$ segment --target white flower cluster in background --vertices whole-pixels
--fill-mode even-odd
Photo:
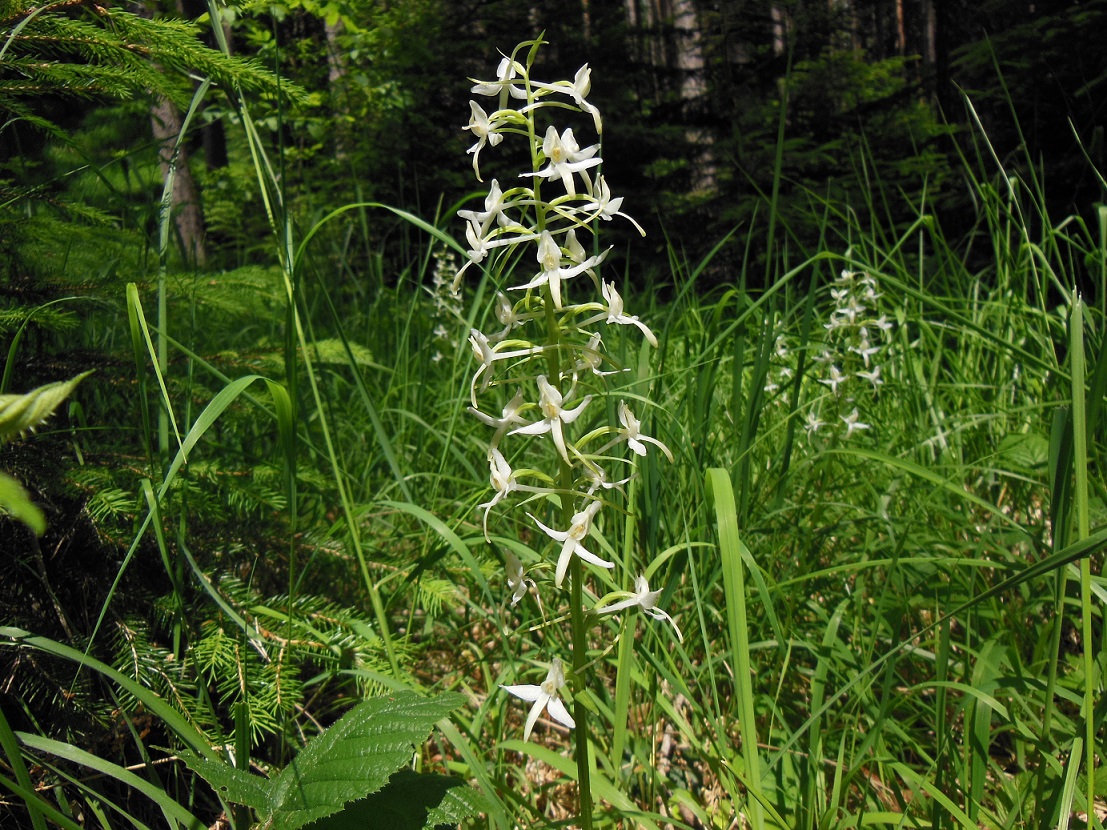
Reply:
[[[451,287],[457,270],[456,256],[451,252],[438,247],[434,253],[434,270],[432,276],[432,286],[427,290],[430,295],[433,306],[432,319],[433,327],[432,331],[435,351],[431,359],[437,363],[443,359],[443,350],[456,342],[456,335],[459,325],[463,320],[460,300]]]
[[[848,439],[873,427],[866,413],[884,383],[883,362],[891,342],[894,324],[883,309],[876,279],[868,274],[844,270],[829,289],[835,307],[822,327],[822,338],[812,341],[812,353],[815,364],[814,379],[822,388],[822,394],[809,394],[810,407],[804,425],[809,437],[819,436],[825,438],[832,436]]]
[[[491,515],[526,499],[530,526],[553,544],[551,561],[526,572],[517,555],[506,556],[506,585],[512,607],[552,578],[553,588],[571,587],[579,602],[580,586],[571,586],[574,559],[596,568],[615,569],[615,563],[600,556],[592,537],[615,493],[633,474],[635,459],[654,449],[673,459],[664,443],[644,433],[635,411],[643,402],[610,395],[608,381],[623,372],[609,357],[604,343],[616,330],[635,331],[656,347],[656,336],[638,317],[628,313],[615,283],[604,280],[599,271],[610,250],[597,249],[592,227],[620,216],[642,229],[621,210],[623,198],[613,196],[601,172],[600,144],[582,141],[571,128],[546,123],[573,111],[588,115],[585,124],[599,135],[603,125],[599,111],[587,101],[591,72],[586,64],[569,80],[542,82],[530,76],[539,43],[525,43],[500,62],[495,80],[475,82],[468,130],[476,141],[469,149],[479,181],[481,153],[516,139],[529,150],[530,166],[509,183],[492,179],[482,209],[458,211],[465,221],[469,255],[452,282],[456,292],[468,271],[481,269],[504,288],[494,298],[495,325],[485,332],[473,327],[468,337],[476,367],[469,383],[470,413],[490,429],[487,451],[492,498],[480,505],[486,540]],[[558,696],[566,682],[559,658],[554,657],[543,684],[504,686],[509,693],[533,703],[524,736],[528,737],[541,710],[571,729],[575,723]],[[672,622],[642,576],[631,574],[636,590],[613,592],[599,614],[638,607],[651,616]],[[618,421],[607,422],[607,412],[616,413]]]

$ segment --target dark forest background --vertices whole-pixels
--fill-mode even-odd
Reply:
[[[430,218],[469,192],[472,182],[465,152],[469,79],[493,74],[500,50],[545,31],[544,72],[551,78],[569,77],[586,61],[593,69],[593,98],[605,114],[605,174],[652,233],[638,252],[647,268],[665,267],[666,238],[695,260],[733,228],[747,226],[772,196],[784,230],[799,247],[812,243],[811,203],[829,199],[903,223],[931,205],[958,224],[971,224],[973,210],[961,162],[990,177],[998,168],[967,135],[983,134],[1009,170],[1035,167],[1056,215],[1089,210],[1103,189],[1091,166],[1102,162],[1107,76],[1107,2],[957,2],[953,0],[829,0],[825,2],[699,2],[695,0],[566,3],[466,2],[307,2],[233,5],[222,10],[228,48],[298,86],[300,95],[252,111],[262,138],[283,149],[283,180],[292,211],[301,221],[329,207],[363,199],[384,202]],[[233,268],[257,260],[267,230],[249,159],[227,147],[238,115],[210,92],[195,117],[178,199],[197,208],[177,214],[184,251],[212,268]],[[1,68],[10,100],[65,127],[92,166],[111,161],[135,169],[180,122],[178,107],[135,97],[117,104],[89,89],[84,102],[19,79],[21,53],[65,55],[66,44],[16,43]],[[0,131],[0,176],[9,197],[42,207],[67,170],[37,127],[24,120]],[[136,218],[144,194],[125,188],[84,201]],[[142,14],[199,21],[213,46],[205,7],[182,0],[177,7],[145,6]],[[734,256],[764,255],[765,234],[733,241]],[[93,6],[69,1],[42,13],[80,17]],[[486,174],[513,175],[489,155]]]

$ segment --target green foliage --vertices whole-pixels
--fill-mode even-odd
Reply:
[[[9,11],[0,22],[3,39],[0,56],[0,111],[24,116],[30,111],[24,100],[45,96],[126,98],[150,94],[166,97],[185,108],[192,94],[182,82],[191,73],[197,73],[226,88],[276,93],[278,85],[274,76],[254,61],[222,55],[200,43],[196,25],[169,19],[150,19],[125,10],[91,3],[57,2],[49,5]]]
[[[92,372],[85,372],[66,381],[44,385],[28,393],[0,395],[0,443],[20,434],[33,431],[47,420],[50,416],[72,392],[81,381]]]
[[[6,514],[28,526],[36,534],[40,536],[46,531],[46,521],[42,512],[35,504],[27,492],[17,480],[8,475],[0,473],[0,514]]]
[[[0,394],[0,445],[18,435],[33,431],[44,423],[90,372],[85,372],[66,381],[47,384],[25,394]],[[0,514],[7,514],[24,523],[40,536],[45,532],[46,522],[43,514],[17,480],[5,474],[0,474]]]
[[[228,765],[187,753],[183,758],[227,800],[253,807],[263,825],[278,830],[295,830],[306,825],[319,829],[353,826],[377,828],[432,828],[443,823],[453,824],[479,812],[482,803],[479,795],[456,779],[410,773],[393,774],[410,763],[414,746],[425,740],[431,726],[465,701],[456,693],[426,699],[409,692],[397,692],[387,697],[364,701],[307,744],[279,774],[268,780]]]
[[[1057,826],[1078,821],[1104,777],[1086,774],[1089,747],[1103,744],[1100,581],[1106,496],[1103,480],[1107,226],[1088,165],[1101,151],[1089,105],[1103,81],[1094,39],[1102,3],[1067,7],[993,41],[1012,99],[994,85],[991,46],[963,53],[979,122],[992,128],[1019,112],[1029,153],[1011,165],[1011,140],[962,139],[966,163],[952,168],[912,59],[826,47],[799,18],[791,74],[768,46],[735,64],[710,42],[707,71],[718,108],[675,115],[680,82],[654,67],[666,95],[654,98],[619,42],[626,33],[593,4],[593,43],[561,46],[568,74],[589,59],[599,94],[618,99],[605,128],[605,176],[640,185],[632,210],[667,188],[692,220],[626,263],[614,249],[603,276],[664,273],[634,307],[662,338],[656,362],[613,342],[627,391],[664,401],[641,425],[678,452],[673,468],[645,464],[626,490],[633,511],[597,523],[588,544],[648,576],[686,636],[679,648],[629,614],[608,617],[587,655],[613,682],[584,697],[596,723],[594,791],[608,802],[604,827],[731,826],[756,816],[790,827],[916,826]],[[571,822],[566,795],[576,775],[557,727],[540,722],[529,745],[501,740],[521,719],[498,686],[516,681],[504,667],[539,661],[557,627],[531,595],[512,607],[501,569],[506,550],[535,566],[534,532],[511,524],[488,545],[479,528],[487,466],[481,436],[467,418],[467,337],[496,281],[458,299],[443,291],[459,264],[397,213],[345,205],[355,190],[424,208],[459,194],[464,152],[465,74],[449,67],[475,53],[448,11],[431,2],[368,6],[286,4],[271,21],[260,6],[225,11],[236,43],[313,91],[295,112],[211,101],[196,122],[229,135],[229,166],[196,164],[219,270],[193,271],[156,257],[161,173],[148,138],[148,91],[187,100],[192,84],[179,70],[200,46],[195,27],[144,20],[110,6],[6,7],[0,87],[9,111],[0,138],[0,324],[24,389],[97,368],[49,431],[5,445],[0,492],[42,512],[44,536],[0,521],[3,617],[35,633],[6,631],[0,646],[7,790],[0,822],[158,826],[168,816],[249,823],[171,759],[185,745],[264,819],[295,747],[358,698],[407,685],[463,690],[472,704],[441,725],[442,745],[417,753],[480,787],[481,802],[455,780],[405,770],[431,725],[430,712],[377,775],[320,798],[316,826],[423,827],[463,820],[500,830]],[[835,307],[829,286],[842,269],[873,276],[895,330],[882,357],[883,384],[852,401],[837,399],[817,358]],[[686,114],[716,132],[720,196],[687,195]],[[856,405],[870,428],[846,438],[804,429],[808,414],[843,418]],[[146,313],[152,348],[131,352],[123,300],[127,282]],[[19,117],[65,123],[65,143],[28,138]],[[51,96],[68,77],[88,117],[60,117]],[[733,487],[734,509],[710,511],[703,470]],[[205,53],[226,90],[240,70],[275,95],[255,69]],[[744,222],[738,234],[708,239],[715,256],[684,258],[729,221]],[[160,408],[171,409],[188,452],[158,428]],[[331,84],[327,37],[350,62]],[[1086,58],[1077,83],[1059,59],[1067,49]],[[508,8],[490,28],[533,24]],[[1063,147],[1038,177],[1036,148]],[[1053,186],[1086,166],[1082,190]],[[742,26],[769,31],[754,2]],[[1070,113],[1088,154],[1066,143]],[[210,747],[234,747],[236,772]],[[138,97],[102,108],[103,95]]]

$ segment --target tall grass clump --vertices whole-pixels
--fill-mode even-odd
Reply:
[[[606,807],[595,826],[932,827],[1081,826],[1098,807],[1096,746],[1101,742],[1099,642],[1103,635],[1097,578],[1104,539],[1101,402],[1107,378],[1100,309],[1081,292],[1103,293],[1107,228],[1076,216],[1052,221],[1032,178],[965,163],[965,183],[980,206],[976,226],[950,237],[924,197],[907,225],[884,228],[868,209],[863,223],[848,206],[811,198],[822,228],[820,247],[770,264],[776,280],[762,290],[705,285],[711,262],[687,264],[673,251],[672,283],[642,319],[659,320],[657,349],[617,353],[648,387],[654,426],[675,459],[643,458],[626,484],[627,518],[617,526],[591,524],[587,538],[615,562],[620,552],[643,558],[660,606],[682,625],[683,644],[651,629],[625,629],[587,643],[591,787]],[[489,534],[509,567],[498,586],[506,609],[495,609],[458,680],[482,705],[466,728],[471,745],[493,746],[488,783],[534,823],[574,822],[576,798],[558,785],[581,781],[581,771],[559,753],[499,736],[520,717],[497,693],[523,650],[549,648],[552,610],[532,600],[536,532],[523,523],[517,535]],[[526,352],[537,340],[521,339],[478,354],[480,374],[461,393],[503,390],[503,420],[511,414],[511,371],[545,359]],[[479,538],[485,509],[493,516],[513,497],[547,503],[558,479],[537,477],[497,498],[526,465],[505,457],[504,469],[492,462],[493,496],[469,522]],[[506,266],[493,265],[485,279],[510,285]],[[514,638],[495,636],[510,612]],[[737,272],[731,287],[757,283]],[[505,424],[499,438],[532,422]],[[469,772],[478,756],[462,751]]]

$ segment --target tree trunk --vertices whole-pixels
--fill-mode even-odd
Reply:
[[[160,98],[151,106],[151,124],[153,136],[158,146],[159,162],[164,182],[172,169],[174,173],[171,197],[171,214],[184,257],[192,264],[202,267],[206,262],[205,227],[200,205],[198,189],[188,164],[188,157],[185,147],[181,143],[174,158],[174,146],[183,126],[181,114],[174,104],[166,99]]]
[[[685,130],[686,153],[682,155],[689,160],[689,186],[694,191],[708,191],[715,187],[718,163],[713,132],[703,126],[708,91],[705,73],[704,32],[694,0],[624,0],[632,53],[637,61],[649,67],[653,88],[651,92],[655,103],[679,106],[681,115],[687,126]]]
[[[328,88],[334,125],[335,159],[339,162],[345,161],[349,155],[349,110],[346,99],[345,78],[348,71],[339,39],[344,31],[344,25],[340,17],[323,22],[326,44],[328,76]]]

